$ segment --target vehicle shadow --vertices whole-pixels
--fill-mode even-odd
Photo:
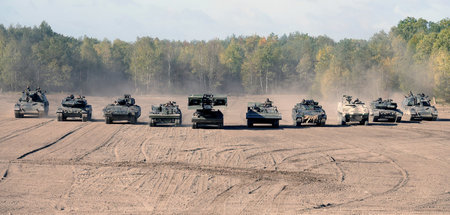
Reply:
[[[391,122],[392,123],[382,122],[373,122],[369,123],[369,126],[398,126],[397,123]]]
[[[400,121],[399,123],[408,124],[418,124],[422,122],[420,121],[402,121],[404,120]]]
[[[277,128],[270,126],[261,126],[257,125],[257,126],[250,127],[243,125],[227,125],[229,126],[224,126],[223,130],[282,130],[285,128],[289,128],[289,126],[281,125]],[[293,127],[295,126],[290,126]]]
[[[440,118],[439,118],[435,121],[441,121],[446,122],[450,121],[450,119]]]

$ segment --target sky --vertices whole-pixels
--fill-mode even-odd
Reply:
[[[326,35],[337,41],[345,38],[368,39],[374,34],[382,30],[387,32],[402,19],[410,16],[436,22],[444,18],[450,17],[450,0],[298,0],[122,0],[0,0],[0,23],[7,27],[11,25],[38,26],[42,21],[46,21],[55,32],[78,38],[85,36],[101,39],[135,41],[137,37],[149,36],[172,40],[208,40],[217,38],[222,39],[232,35],[240,36],[259,35],[264,36],[273,33],[280,35],[295,32],[306,33],[313,36]]]

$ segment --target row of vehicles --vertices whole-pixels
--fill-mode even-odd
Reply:
[[[372,102],[367,106],[360,99],[354,99],[350,96],[344,95],[338,104],[337,111],[339,124],[344,125],[348,123],[358,123],[362,125],[367,125],[369,121],[374,122],[384,121],[391,122],[399,122],[403,119],[412,120],[436,120],[438,116],[436,108],[430,104],[430,99],[424,93],[414,95],[411,91],[402,102],[402,110],[398,109],[397,104],[390,99],[384,100],[380,98]],[[204,94],[202,95],[192,95],[188,97],[188,109],[195,110],[192,117],[192,128],[196,128],[213,125],[223,129],[224,117],[220,109],[227,107],[227,96]],[[106,124],[110,124],[116,121],[127,121],[132,124],[136,123],[141,114],[141,107],[135,104],[135,99],[126,94],[107,106],[103,109]],[[15,118],[21,118],[25,115],[36,115],[40,117],[48,116],[49,103],[42,89],[31,90],[26,88],[14,109]],[[248,102],[246,117],[248,127],[252,127],[256,124],[269,124],[273,127],[277,128],[282,117],[277,108],[269,98],[262,102]],[[295,105],[292,111],[292,118],[294,126],[300,126],[306,123],[321,126],[325,125],[327,118],[325,110],[315,100],[303,100]],[[92,119],[92,106],[88,104],[85,97],[70,95],[63,99],[56,112],[58,121],[64,121],[68,118],[80,118],[84,122]],[[151,107],[149,126],[167,125],[180,126],[182,122],[182,112],[174,100],[169,102]]]

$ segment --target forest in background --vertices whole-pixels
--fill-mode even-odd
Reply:
[[[410,91],[426,93],[442,101],[450,102],[450,19],[446,18],[436,22],[407,17],[391,28],[388,33],[382,31],[373,35],[369,40],[351,39],[343,39],[337,42],[326,36],[313,36],[297,32],[286,35],[250,36],[231,36],[223,40],[217,39],[206,41],[173,41],[148,37],[139,37],[133,42],[85,37],[75,38],[54,32],[44,20],[39,26],[27,27],[18,25],[7,27],[0,25],[0,87],[2,91],[21,91],[28,85],[33,87],[38,86],[50,92],[73,92],[87,94],[123,93],[124,91],[141,94],[151,93],[176,94],[184,94],[208,92],[234,94],[300,93],[322,98],[340,96],[345,93],[353,93],[374,97],[391,95],[396,92],[406,93]]]

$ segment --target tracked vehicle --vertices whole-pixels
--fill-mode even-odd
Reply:
[[[397,103],[393,102],[392,99],[390,99],[382,100],[382,98],[378,98],[378,99],[372,102],[371,103],[369,107],[369,112],[370,120],[373,122],[383,121],[394,122],[400,122],[403,115],[402,111],[400,111],[397,107]]]
[[[436,108],[430,104],[430,99],[424,94],[423,93],[415,95],[411,92],[410,93],[410,94],[406,96],[402,103],[401,108],[404,114],[406,119],[411,121],[432,120],[437,120],[438,116],[438,112]]]
[[[22,96],[21,97],[15,105],[14,110],[15,118],[23,118],[25,114],[26,115],[32,115],[40,117],[43,117],[48,115],[49,107],[49,103],[44,92],[39,88],[33,91],[32,92],[28,86],[26,90],[22,92]]]
[[[264,103],[256,102],[250,102],[248,103],[246,116],[247,122],[247,126],[249,127],[253,127],[255,123],[256,124],[271,124],[272,126],[273,127],[278,128],[279,126],[279,122],[282,118],[281,113],[279,113],[276,106],[273,106],[273,102],[271,101],[267,98],[265,102]]]
[[[169,102],[155,106],[152,105],[152,109],[150,112],[149,116],[150,120],[149,124],[150,126],[165,125],[171,125],[180,126],[182,122],[182,113],[175,101],[169,101]]]
[[[338,109],[337,107],[338,117],[338,121],[341,125],[345,125],[348,123],[356,122],[362,125],[368,125],[369,110],[368,109],[363,102],[358,99],[356,99],[352,101],[352,96],[350,96],[344,95],[341,102],[338,103]]]
[[[106,124],[110,124],[114,121],[119,120],[125,120],[132,124],[136,123],[141,114],[141,107],[135,104],[135,99],[130,96],[132,95],[126,94],[123,97],[119,98],[112,104],[107,105],[103,110],[103,112],[105,119]]]
[[[89,120],[91,120],[92,112],[92,106],[88,105],[87,101],[84,96],[73,97],[75,96],[71,95],[70,95],[68,96],[62,100],[61,105],[57,110],[57,120],[60,121],[64,121],[68,119],[66,118],[81,118],[83,122],[85,122]]]
[[[193,114],[192,119],[192,128],[196,129],[202,126],[213,125],[217,126],[219,128],[223,128],[224,122],[222,112],[218,109],[223,108],[227,106],[227,96],[215,96],[211,94],[204,94],[202,95],[192,95],[188,97],[188,108],[196,110]]]
[[[327,116],[325,110],[323,110],[321,105],[319,105],[317,101],[311,100],[307,100],[303,99],[302,102],[296,104],[292,110],[292,116],[294,124],[294,126],[299,126],[303,123],[312,123],[321,126],[325,125],[326,119],[327,121]]]

